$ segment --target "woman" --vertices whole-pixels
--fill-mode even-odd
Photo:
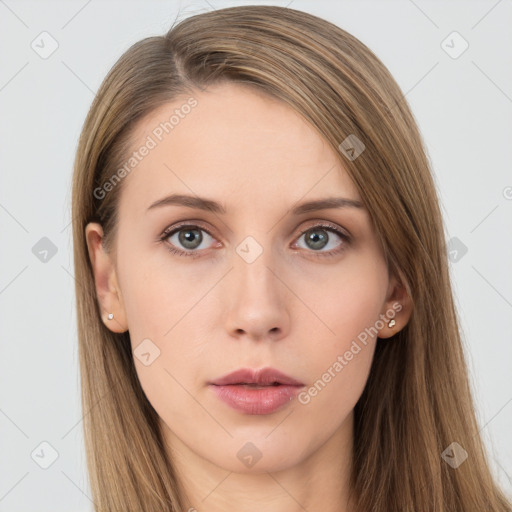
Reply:
[[[186,18],[162,37],[151,37],[134,44],[115,64],[99,90],[84,125],[76,157],[73,187],[73,230],[85,438],[93,498],[97,510],[198,511],[240,510],[409,511],[511,511],[511,505],[492,479],[478,432],[449,278],[438,199],[418,129],[402,93],[386,68],[364,44],[333,24],[295,9],[245,5]]]

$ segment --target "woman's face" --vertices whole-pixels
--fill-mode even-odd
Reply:
[[[114,320],[104,320],[113,331],[129,330],[137,373],[145,394],[160,417],[166,442],[178,455],[195,455],[229,471],[275,471],[295,466],[317,452],[326,442],[347,443],[352,431],[352,411],[367,381],[378,332],[381,338],[393,335],[404,323],[396,300],[395,279],[391,279],[368,213],[337,155],[289,106],[233,82],[194,93],[197,105],[185,96],[156,111],[139,124],[135,147],[137,163],[122,182],[115,260],[110,268],[97,246],[95,274],[104,311],[114,313]],[[212,381],[238,369],[277,369],[302,385],[269,385],[275,378],[260,387],[241,385],[214,386]],[[337,207],[304,207],[307,202],[343,198]],[[94,247],[95,225],[88,225],[89,248]],[[173,195],[189,197],[185,200],[164,200]],[[397,325],[391,329],[386,324],[394,316]],[[238,377],[239,384],[250,377]]]

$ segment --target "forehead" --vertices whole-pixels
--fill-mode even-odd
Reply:
[[[250,87],[235,83],[224,83],[179,97],[153,111],[137,125],[133,138],[133,151],[140,153],[134,166],[126,177],[121,202],[139,211],[145,210],[153,201],[166,194],[179,192],[222,199],[227,204],[232,203],[244,208],[290,204],[306,195],[312,198],[338,193],[352,199],[359,199],[357,190],[343,167],[340,157],[320,135],[317,131],[287,104]]]

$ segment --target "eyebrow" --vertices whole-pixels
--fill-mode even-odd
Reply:
[[[149,206],[148,211],[159,207],[175,205],[204,210],[213,213],[222,214],[226,214],[226,209],[222,204],[210,199],[180,194],[173,194],[156,201]],[[298,215],[319,210],[350,207],[355,208],[363,208],[363,204],[359,201],[346,198],[335,197],[315,200],[301,203],[292,209],[292,215]]]

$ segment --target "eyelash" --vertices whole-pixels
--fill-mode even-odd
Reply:
[[[177,249],[165,241],[172,235],[186,228],[198,229],[205,232],[214,239],[214,236],[209,231],[209,230],[200,225],[183,223],[176,226],[172,226],[168,228],[163,232],[158,241],[163,243],[168,251],[179,256],[201,257],[201,251],[184,251]],[[333,232],[341,238],[343,242],[339,248],[328,252],[312,251],[307,251],[315,253],[320,257],[332,257],[336,256],[345,250],[347,244],[351,243],[351,237],[338,229],[335,225],[327,222],[324,222],[310,226],[299,233],[296,239],[299,239],[307,232],[315,228],[323,228],[330,232]]]

